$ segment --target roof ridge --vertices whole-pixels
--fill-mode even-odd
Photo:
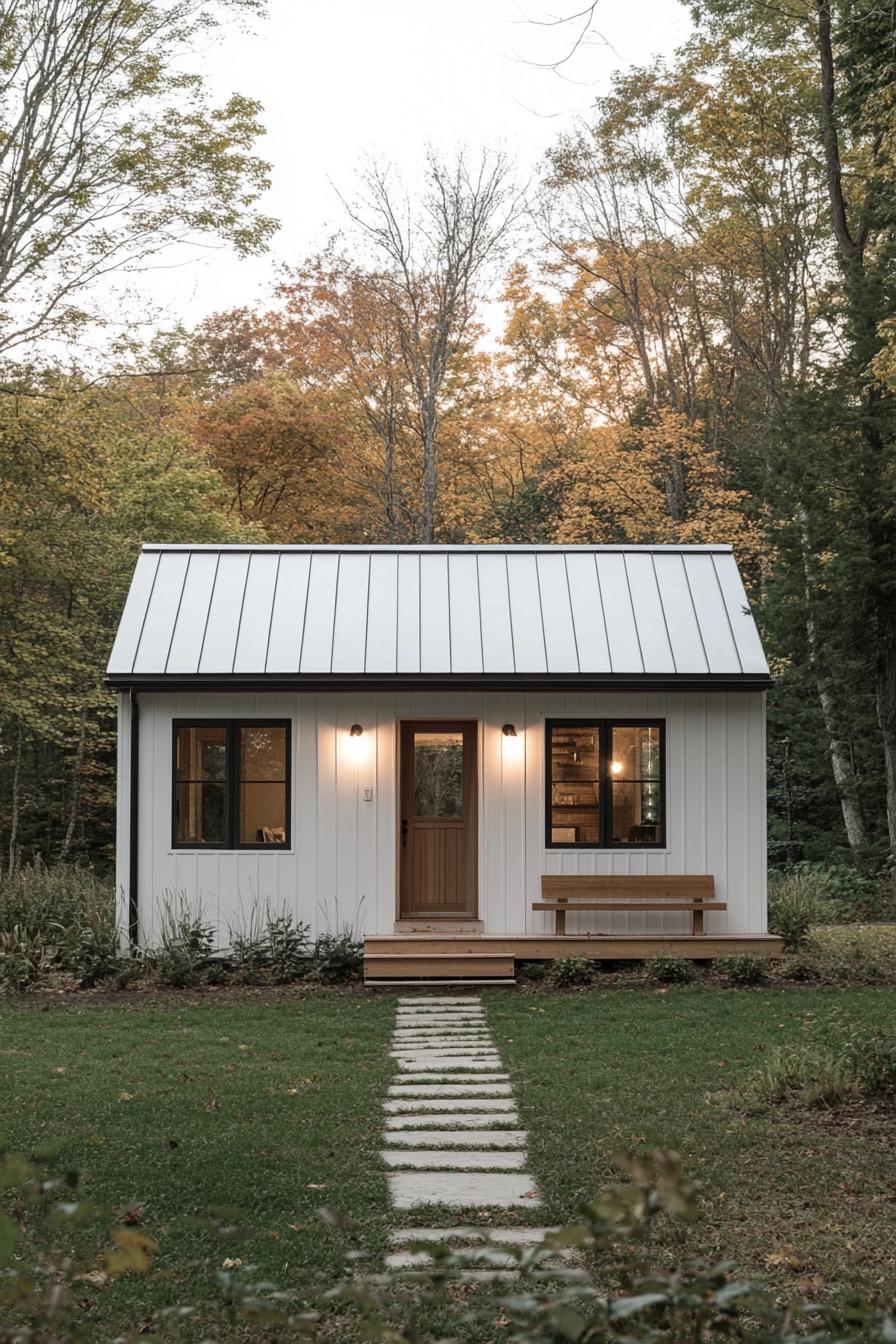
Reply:
[[[493,543],[445,544],[313,543],[306,544],[276,543],[174,543],[144,542],[141,548],[143,552],[179,551],[301,553],[320,552],[337,554],[345,552],[366,553],[458,553],[481,552],[489,553],[628,552],[659,552],[732,553],[731,543],[669,543],[635,544],[618,543],[604,544],[515,544]]]

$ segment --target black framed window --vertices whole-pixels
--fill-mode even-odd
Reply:
[[[290,846],[291,723],[287,720],[174,720],[173,734],[173,847],[182,848],[264,849]]]
[[[665,846],[665,724],[662,720],[548,719],[546,726],[546,845],[553,848],[656,848]]]

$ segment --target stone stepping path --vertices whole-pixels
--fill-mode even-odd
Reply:
[[[395,1209],[409,1212],[411,1224],[392,1231],[386,1269],[397,1272],[425,1271],[433,1266],[433,1254],[414,1243],[429,1242],[447,1246],[460,1260],[463,1279],[482,1281],[516,1278],[520,1254],[532,1254],[551,1229],[491,1226],[484,1228],[412,1226],[412,1210],[434,1207],[494,1211],[538,1208],[541,1198],[527,1166],[527,1133],[520,1127],[511,1084],[489,1029],[479,998],[408,996],[399,998],[390,1053],[397,1069],[384,1104],[383,1164],[387,1167],[391,1202]],[[569,1275],[567,1252],[546,1250],[536,1258],[545,1276]]]

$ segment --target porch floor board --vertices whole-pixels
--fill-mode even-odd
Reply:
[[[658,955],[678,955],[692,959],[709,960],[741,953],[777,958],[783,951],[783,940],[776,935],[766,934],[691,935],[687,934],[527,935],[394,934],[367,936],[364,941],[365,959],[390,958],[393,977],[402,958],[427,961],[426,970],[434,969],[438,958],[452,959],[452,972],[460,959],[490,956],[527,960],[550,960],[563,957],[578,956],[600,960],[639,960]],[[474,964],[468,970],[475,975]]]

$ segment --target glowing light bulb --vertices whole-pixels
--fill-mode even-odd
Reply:
[[[623,767],[622,763],[614,760],[611,764],[611,772],[615,775],[622,773]]]

